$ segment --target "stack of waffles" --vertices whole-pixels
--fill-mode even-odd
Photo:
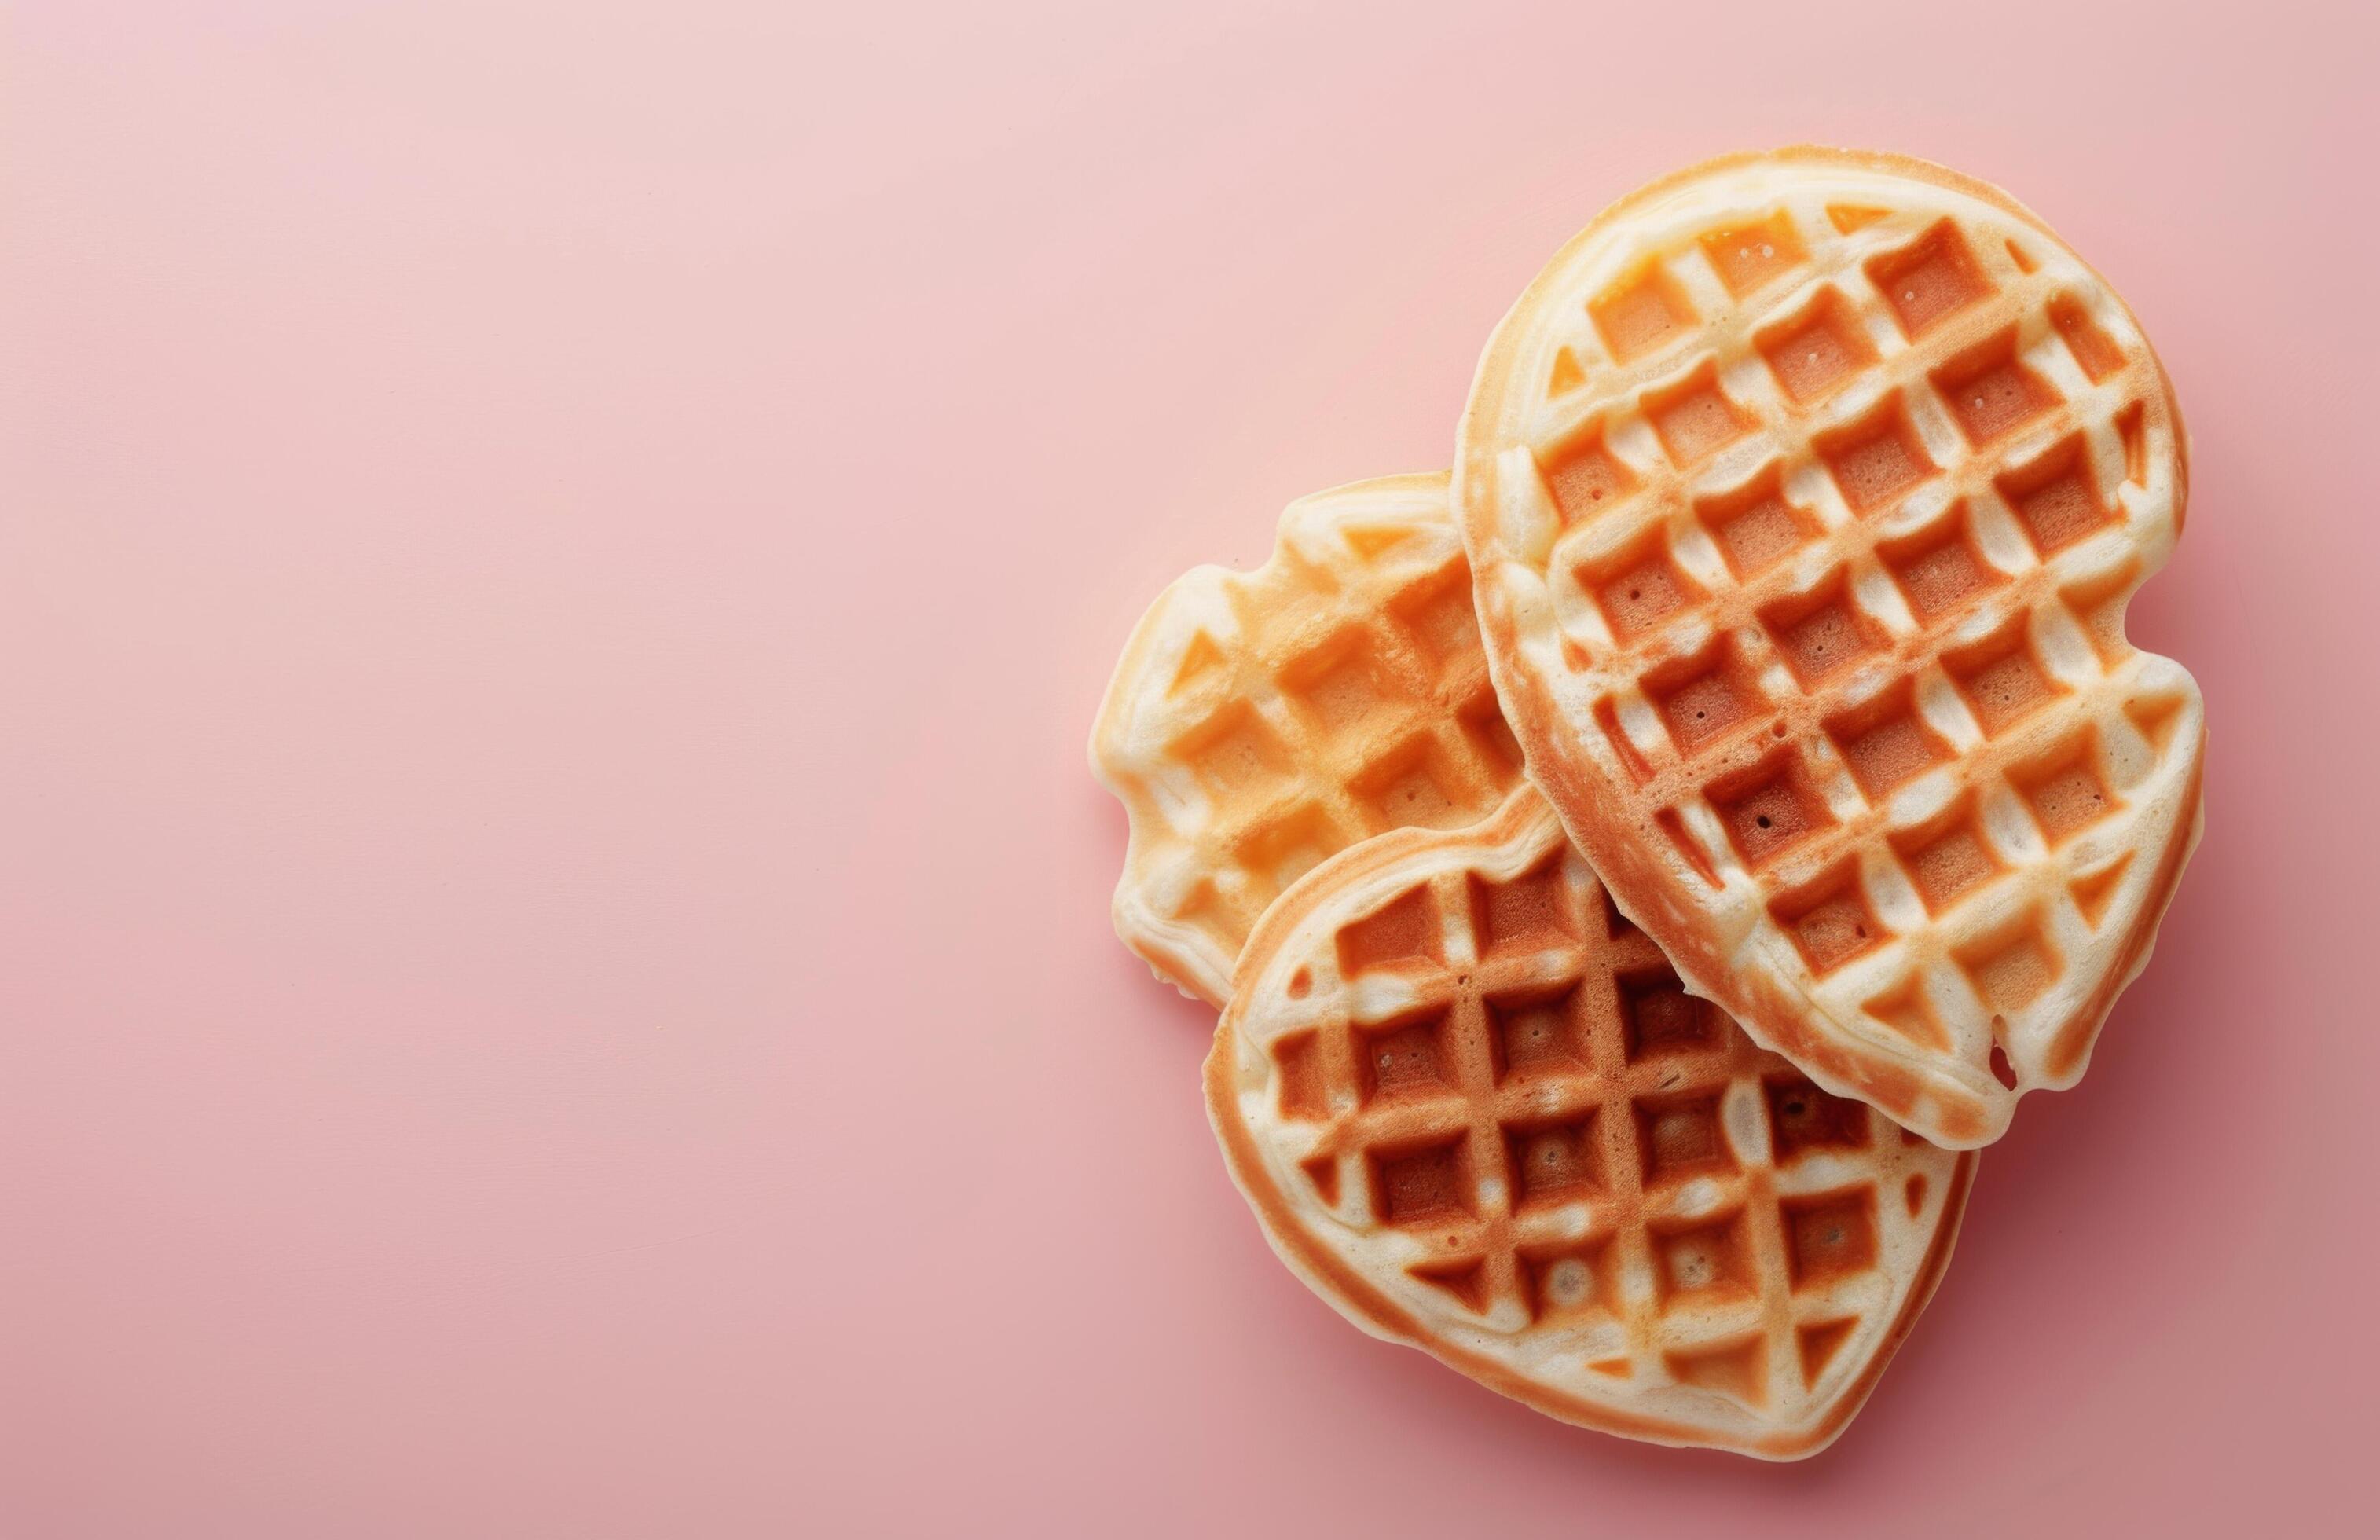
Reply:
[[[2124,302],[2036,217],[1993,187],[1907,157],[1804,149],[1721,159],[1650,185],[1603,212],[1530,285],[1486,346],[1446,474],[1362,481],[1291,505],[1271,559],[1253,573],[1198,568],[1161,594],[1128,642],[1092,734],[1091,761],[1130,814],[1115,927],[1160,977],[1221,1010],[1205,1084],[1224,1159],[1281,1259],[1349,1319],[1557,1417],[1633,1437],[1791,1460],[1825,1448],[1856,1413],[1946,1267],[1981,1147],[2003,1136],[2025,1091],[2074,1085],[2118,995],[2143,967],[2201,824],[2204,705],[2187,671],[2127,641],[2124,608],[2180,533],[2187,444],[2169,382]]]

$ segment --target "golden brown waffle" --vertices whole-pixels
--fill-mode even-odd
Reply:
[[[1713,1006],[1687,995],[1651,940],[1621,920],[1540,797],[1524,788],[1489,822],[1458,832],[1409,830],[1364,843],[1313,871],[1269,913],[1249,942],[1206,1071],[1209,1110],[1232,1170],[1281,1257],[1317,1291],[1367,1332],[1424,1349],[1480,1382],[1557,1417],[1634,1437],[1792,1460],[1824,1448],[1854,1414],[1928,1298],[1949,1256],[1976,1159],[1924,1143],[1862,1103],[1826,1094],[1783,1059],[1756,1048]]]
[[[2189,673],[2126,641],[2124,606],[2178,537],[2187,491],[2183,430],[2163,370],[2121,299],[2035,218],[1995,188],[1905,157],[1801,150],[1723,159],[1649,187],[1604,212],[1547,268],[1501,324],[1483,358],[1461,432],[1456,499],[1500,695],[1536,780],[1620,903],[1671,955],[1684,978],[1835,1092],[1862,1097],[1942,1144],[1969,1147],[1998,1137],[2022,1091],[2077,1081],[2113,999],[2140,969],[2199,828],[2204,708]]]
[[[1091,766],[1129,812],[1129,847],[1112,906],[1117,933],[1162,977],[1220,1007],[1228,996],[1232,966],[1257,917],[1285,887],[1321,860],[1357,841],[1397,827],[1466,825],[1491,812],[1520,777],[1520,755],[1498,711],[1472,610],[1470,576],[1448,508],[1444,473],[1373,479],[1302,498],[1282,514],[1275,553],[1253,573],[1202,565],[1170,586],[1138,624],[1123,652],[1091,735]]]

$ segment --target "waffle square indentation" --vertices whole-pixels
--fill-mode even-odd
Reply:
[[[1849,506],[1858,515],[1870,515],[1892,505],[1937,470],[1910,417],[1901,395],[1896,391],[1855,420],[1816,437],[1814,444]]]
[[[1914,341],[1951,316],[1993,292],[1953,220],[1941,219],[1911,245],[1872,259],[1864,265],[1866,273],[1887,303],[1904,335]]]
[[[1697,321],[1696,313],[1677,282],[1657,262],[1645,266],[1589,301],[1588,309],[1593,324],[1616,362],[1625,363],[1653,351],[1676,338]]]
[[[1849,303],[1838,290],[1828,287],[1794,315],[1756,333],[1755,345],[1788,398],[1801,407],[1816,404],[1876,360],[1876,349]]]

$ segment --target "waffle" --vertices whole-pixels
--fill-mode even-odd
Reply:
[[[1948,1264],[1976,1158],[1920,1141],[1862,1103],[1830,1096],[1682,988],[1656,945],[1620,917],[1540,796],[1524,787],[1487,823],[1455,832],[1410,830],[1366,842],[1315,870],[1267,915],[1249,944],[1205,1072],[1209,1110],[1229,1165],[1281,1256],[1318,1293],[1367,1332],[1423,1349],[1483,1384],[1557,1417],[1633,1437],[1792,1460],[1824,1448],[1854,1415]]]
[[[1663,946],[1686,981],[1834,1092],[1864,1098],[1940,1144],[1965,1148],[1999,1137],[2023,1091],[2078,1081],[2113,999],[2139,970],[2199,830],[2204,705],[2186,671],[2126,641],[2124,608],[2180,534],[2186,498],[2186,440],[2168,380],[2136,321],[2115,293],[2035,218],[1996,188],[1908,158],[1803,149],[1720,160],[1653,185],[1608,210],[1554,260],[1505,319],[1484,354],[1461,430],[1455,500],[1501,701],[1536,781],[1624,909]]]
[[[1129,848],[1112,907],[1118,935],[1165,980],[1220,1007],[1228,997],[1232,965],[1258,916],[1283,889],[1321,860],[1360,840],[1398,827],[1460,827],[1491,813],[1519,779],[1522,758],[1498,710],[1473,615],[1470,574],[1447,506],[1448,478],[1442,473],[1369,479],[1298,500],[1282,514],[1274,554],[1252,573],[1202,565],[1177,580],[1153,603],[1126,645],[1091,734],[1090,763],[1129,813]]]

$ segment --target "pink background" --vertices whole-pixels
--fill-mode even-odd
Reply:
[[[891,18],[877,6],[548,3],[123,5],[12,6],[0,147],[0,1532],[12,1537],[1333,1532],[1909,1534],[2364,1526],[2374,1360],[2374,40],[2364,6],[1758,4],[1612,7],[958,6]],[[2082,1090],[2031,1099],[1983,1170],[1957,1264],[1865,1415],[1829,1456],[1783,1471],[1571,1432],[1347,1328],[1273,1263],[1214,1153],[1196,1083],[1210,1017],[1155,987],[1107,930],[1123,826],[1081,749],[1111,661],[1140,607],[1186,564],[1259,558],[1285,500],[1354,477],[1442,465],[1476,347],[1519,285],[1606,199],[1708,152],[1805,138],[1908,149],[2005,183],[2112,275],[2161,344],[2197,432],[2191,531],[2132,628],[2199,672],[2213,722],[2210,836]]]

